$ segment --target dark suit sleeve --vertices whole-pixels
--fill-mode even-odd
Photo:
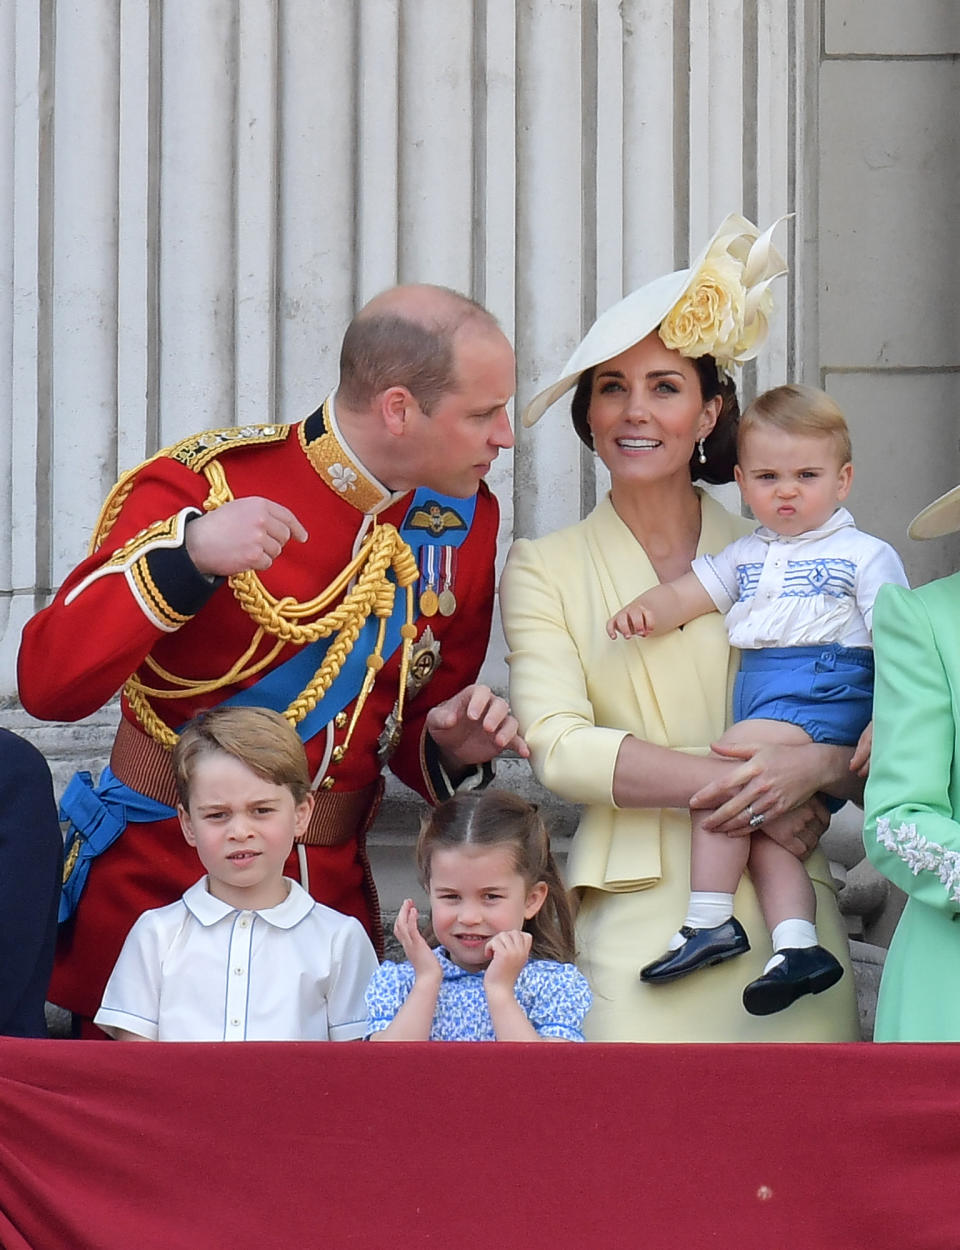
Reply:
[[[44,1002],[51,972],[56,938],[62,859],[62,839],[49,769],[40,751],[17,735],[0,729],[0,1035],[45,1037]]]

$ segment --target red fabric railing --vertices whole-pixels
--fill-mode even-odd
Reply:
[[[0,1040],[0,1245],[6,1250],[232,1250],[313,1247],[378,1250],[424,1247],[463,1250],[621,1250],[794,1250],[952,1250],[960,1245],[960,1046],[713,1046],[456,1044],[126,1044]]]

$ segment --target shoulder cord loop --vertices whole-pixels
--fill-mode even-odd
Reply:
[[[195,698],[230,685],[239,684],[268,666],[287,643],[302,646],[337,632],[318,670],[302,692],[282,714],[295,726],[317,706],[335,680],[370,614],[376,615],[380,622],[374,651],[366,658],[367,669],[341,753],[346,751],[365,701],[384,662],[382,653],[387,619],[392,615],[397,585],[406,589],[406,621],[401,627],[402,643],[397,718],[401,720],[412,647],[415,636],[413,587],[419,575],[417,560],[394,526],[375,525],[348,566],[316,597],[307,602],[271,595],[253,570],[231,576],[227,581],[238,603],[257,627],[249,646],[222,677],[197,682],[169,673],[148,654],[145,664],[172,688],[159,689],[146,685],[137,676],[130,676],[123,690],[144,731],[169,749],[177,742],[177,734],[165,724],[150,705],[149,699]],[[211,487],[203,508],[208,511],[234,499],[221,465],[213,460],[202,469]],[[266,633],[278,640],[267,655],[250,663]],[[342,600],[327,613],[328,605],[342,596]],[[392,567],[396,584],[386,576]]]

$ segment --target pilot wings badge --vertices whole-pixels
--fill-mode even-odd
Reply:
[[[441,505],[436,499],[428,499],[409,513],[403,524],[403,529],[425,530],[437,538],[449,530],[464,530],[468,527],[462,516],[453,508],[448,505]]]

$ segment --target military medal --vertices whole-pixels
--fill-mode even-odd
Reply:
[[[436,588],[437,582],[437,549],[432,546],[425,546],[420,549],[419,562],[421,577],[420,583],[422,588],[419,597],[419,608],[422,615],[430,617],[437,613],[439,604]]]
[[[453,589],[457,551],[452,547],[446,546],[441,549],[441,570],[440,583],[441,587],[438,597],[438,608],[441,614],[446,617],[452,616],[458,607]]]
[[[436,614],[439,606],[439,597],[433,588],[429,586],[423,592],[420,597],[419,604],[421,614],[428,617]]]

